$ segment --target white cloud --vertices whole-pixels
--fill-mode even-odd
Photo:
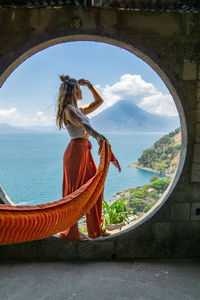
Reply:
[[[44,114],[44,112],[40,111],[39,111],[34,115],[30,117],[29,116],[20,114],[16,108],[17,107],[12,107],[9,109],[0,109],[0,123],[6,123],[13,126],[54,126],[55,122],[55,116],[48,116]]]
[[[94,86],[98,89],[101,89],[101,86],[98,84],[97,84]]]
[[[120,81],[112,85],[111,86],[107,85],[103,87],[99,85],[95,85],[102,95],[104,99],[104,102],[100,108],[96,111],[90,115],[91,117],[97,114],[107,108],[111,106],[120,100],[131,100],[140,107],[145,110],[151,113],[172,115],[176,115],[178,114],[173,100],[170,94],[164,94],[157,90],[152,83],[149,83],[143,80],[140,75],[125,74],[121,76]],[[46,115],[43,111],[38,111],[34,114],[30,116],[29,115],[25,115],[19,112],[16,107],[12,107],[7,109],[0,109],[0,123],[7,123],[14,126],[55,126],[55,113]]]
[[[104,88],[104,93],[105,97],[107,95],[111,96],[111,95],[120,99],[124,97],[132,99],[133,96],[143,95],[150,94],[154,94],[156,91],[155,87],[150,83],[145,82],[141,77],[142,76],[138,75],[125,74],[121,76],[120,81],[111,86],[107,85],[105,89]]]
[[[42,111],[38,111],[36,114],[36,117],[43,118],[44,117],[44,113]]]
[[[38,111],[30,120],[30,125],[45,126],[54,126],[55,118],[55,116],[53,116],[45,115],[44,112],[40,111]]]
[[[43,113],[45,112],[39,111],[38,111],[34,117],[33,116],[32,121],[38,125],[45,126],[52,126],[53,124],[54,119],[55,121],[55,117],[53,116],[48,116]]]
[[[93,116],[99,113],[105,109],[111,106],[120,100],[128,100],[132,101],[139,106],[145,110],[152,113],[161,114],[176,115],[178,114],[173,100],[170,94],[165,95],[157,90],[152,83],[147,82],[142,79],[140,75],[125,74],[121,76],[120,81],[116,83],[111,86],[107,85],[104,88],[99,85],[96,85],[101,93],[103,98],[104,98],[104,102],[100,108],[95,112],[90,115]]]
[[[13,107],[9,109],[0,109],[0,119],[6,120],[7,118],[15,116],[17,112],[17,109],[14,107]]]
[[[0,123],[6,123],[12,125],[13,123],[13,125],[20,119],[20,115],[17,110],[16,107],[12,107],[8,109],[0,109]]]
[[[172,96],[168,94],[169,95],[165,95],[161,93],[157,93],[157,94],[151,96],[145,97],[142,100],[140,104],[139,102],[139,107],[151,113],[159,114],[163,114],[171,116],[173,116],[177,115],[177,110],[174,103]]]

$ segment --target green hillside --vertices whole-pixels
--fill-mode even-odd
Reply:
[[[164,136],[155,142],[153,146],[143,151],[141,156],[136,163],[131,166],[164,174],[167,176],[162,178],[157,176],[153,176],[148,184],[146,182],[144,185],[122,191],[115,194],[115,201],[110,204],[103,201],[103,215],[105,228],[109,224],[114,224],[117,222],[124,222],[126,223],[141,217],[152,208],[161,197],[166,190],[172,180],[172,176],[174,173],[178,164],[181,147],[181,129],[179,128],[174,131]],[[86,223],[84,222],[80,228],[84,234],[86,231]]]
[[[143,151],[142,155],[141,156],[135,164],[131,165],[131,166],[143,169],[145,169],[157,172],[165,175],[169,175],[169,176],[173,175],[176,169],[178,162],[180,154],[181,148],[181,129],[179,128],[174,131],[173,131],[159,139],[157,142],[155,142],[153,146]]]
[[[134,215],[138,217],[142,215],[148,211],[160,198],[164,192],[167,188],[171,181],[171,177],[162,178],[156,177],[158,176],[153,176],[150,180],[150,184],[144,184],[143,186],[139,186],[135,188],[131,188],[127,190],[120,192],[116,193],[115,198],[117,201],[121,201],[122,199],[126,199],[125,203],[126,207],[128,207],[132,209]]]
[[[136,163],[131,166],[143,169],[157,172],[166,175],[166,177],[161,178],[157,176],[153,176],[150,180],[150,183],[140,186],[126,190],[116,193],[115,198],[116,201],[120,201],[125,200],[125,207],[130,208],[135,218],[138,218],[144,214],[158,201],[165,191],[169,185],[172,179],[172,176],[174,173],[178,164],[180,154],[181,146],[181,129],[179,128],[174,131],[164,136],[155,142],[153,146],[143,151],[141,156]]]

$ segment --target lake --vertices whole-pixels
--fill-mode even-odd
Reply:
[[[0,134],[0,184],[9,197],[18,205],[35,205],[54,201],[62,198],[62,161],[64,152],[69,142],[69,138],[66,131],[58,132],[13,133],[5,134]],[[149,180],[155,173],[150,172],[130,167],[129,164],[136,162],[144,149],[153,145],[153,143],[166,133],[110,133],[104,134],[110,142],[113,152],[120,164],[122,169],[121,174],[111,163],[110,165],[104,191],[104,199],[112,202],[114,193],[130,188],[143,185],[145,183],[149,183]],[[99,164],[98,145],[95,139],[89,138],[93,145],[92,154],[97,165]]]

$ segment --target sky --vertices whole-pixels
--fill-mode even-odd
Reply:
[[[5,123],[15,126],[55,126],[56,104],[59,87],[61,82],[59,78],[60,74],[70,75],[71,77],[76,79],[83,78],[89,80],[98,90],[104,98],[104,104],[89,116],[95,115],[120,100],[129,100],[133,102],[143,109],[151,113],[162,114],[173,116],[178,115],[174,102],[167,88],[161,79],[151,67],[135,55],[128,51],[119,47],[103,43],[97,42],[81,41],[83,42],[69,42],[56,45],[50,47],[37,53],[25,61],[16,69],[12,73],[0,89],[0,123]],[[84,99],[77,104],[83,105],[93,101],[92,95],[88,88],[81,86]]]

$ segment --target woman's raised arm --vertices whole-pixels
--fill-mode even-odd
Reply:
[[[98,108],[104,101],[101,95],[93,85],[87,80],[83,79],[79,79],[78,82],[81,85],[87,86],[90,90],[93,96],[94,100],[94,101],[86,105],[80,107],[82,111],[84,114],[88,114],[92,112]]]

